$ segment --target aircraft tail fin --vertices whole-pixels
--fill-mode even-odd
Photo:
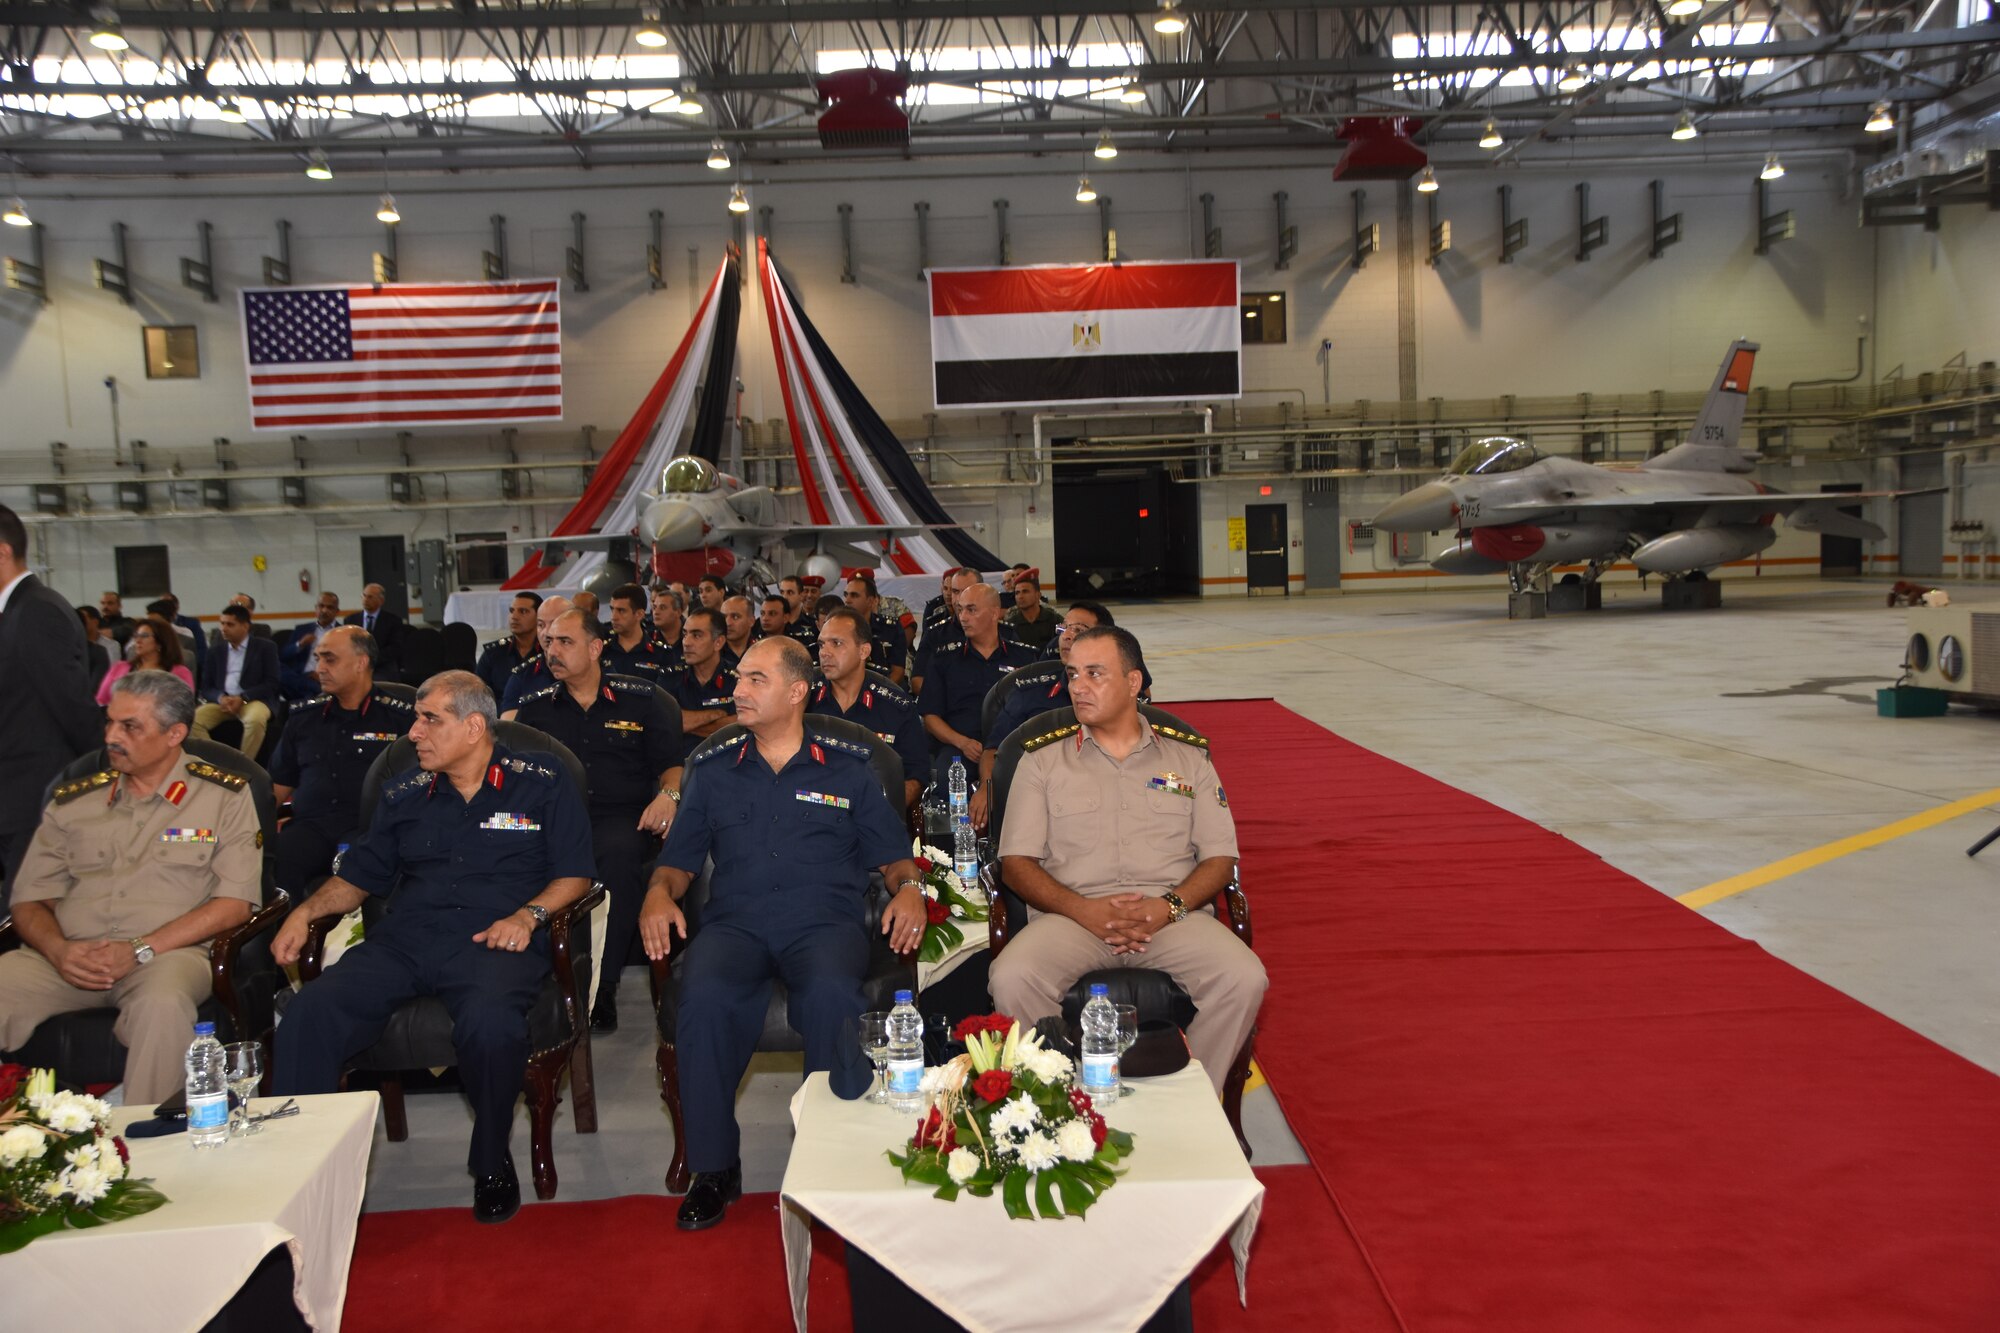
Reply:
[[[1685,442],[1648,463],[1653,469],[1742,472],[1752,470],[1756,456],[1741,449],[1741,437],[1752,373],[1759,344],[1741,340],[1731,344]]]

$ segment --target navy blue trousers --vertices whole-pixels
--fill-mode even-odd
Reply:
[[[433,994],[442,1000],[453,1021],[452,1038],[462,1085],[475,1115],[467,1168],[475,1176],[498,1174],[506,1168],[512,1119],[530,1052],[528,1013],[551,967],[545,935],[538,932],[530,948],[519,953],[491,950],[469,938],[492,923],[490,918],[470,919],[477,913],[456,912],[431,920],[397,923],[393,916],[378,923],[365,940],[292,998],[277,1034],[273,1094],[285,1096],[336,1092],[347,1060],[377,1042],[395,1011],[410,999]]]
[[[351,815],[316,818],[292,818],[276,834],[273,850],[278,885],[298,900],[331,874],[332,863],[340,843],[351,843],[359,838]]]
[[[593,847],[599,880],[606,889],[608,905],[604,951],[601,963],[603,993],[615,998],[620,975],[636,939],[639,910],[649,882],[653,860],[659,853],[660,841],[636,827],[643,806],[600,813],[593,810],[591,817]]]
[[[740,1135],[734,1112],[736,1092],[762,1033],[774,977],[786,984],[789,1024],[803,1037],[805,1073],[828,1070],[834,1093],[849,1100],[865,1094],[872,1078],[872,1066],[859,1049],[856,1019],[864,1007],[862,987],[870,949],[860,921],[793,924],[779,910],[755,920],[706,919],[691,941],[679,974],[676,1038],[688,1168],[695,1172],[726,1170],[739,1159]]]

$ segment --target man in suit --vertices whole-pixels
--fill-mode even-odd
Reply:
[[[101,594],[98,606],[101,625],[104,635],[114,640],[120,647],[121,652],[134,627],[134,621],[123,613],[121,595],[113,590],[106,590]]]
[[[28,571],[26,528],[13,510],[0,505],[0,867],[10,887],[40,817],[44,789],[68,761],[99,743],[100,733],[86,666],[86,646],[82,627],[72,606]]]
[[[221,646],[208,655],[199,679],[201,704],[194,713],[193,735],[207,740],[213,727],[230,718],[240,721],[243,733],[236,747],[254,760],[259,752],[278,700],[281,668],[276,647],[270,640],[253,637],[249,612],[239,604],[224,607],[221,618]]]
[[[362,595],[362,610],[347,616],[344,623],[360,626],[376,639],[380,655],[377,670],[378,678],[400,682],[403,619],[394,612],[384,609],[386,594],[383,585],[371,583],[364,588]]]
[[[88,675],[93,691],[110,669],[113,650],[123,651],[103,632],[99,610],[87,604],[82,604],[75,608],[85,633]]]
[[[315,655],[321,638],[339,623],[340,598],[333,592],[322,592],[317,600],[315,620],[297,625],[280,647],[281,689],[286,697],[294,700],[310,698],[321,692],[317,675]]]

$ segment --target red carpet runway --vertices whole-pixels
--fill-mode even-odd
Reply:
[[[1344,741],[1267,700],[1176,706],[1210,735],[1239,829],[1259,951],[1273,979],[1259,1034],[1259,1059],[1314,1166],[1261,1170],[1270,1192],[1250,1272],[1251,1309],[1239,1309],[1226,1260],[1214,1256],[1197,1276],[1197,1322],[1209,1329],[1526,1333],[1994,1333],[2000,1322],[2000,1081],[1715,926],[1557,835]],[[347,1304],[349,1330],[511,1329],[635,1320],[648,1310],[725,1329],[783,1329],[789,1324],[774,1198],[753,1195],[716,1231],[686,1236],[671,1229],[675,1201],[657,1196],[529,1207],[504,1228],[478,1228],[465,1208],[363,1217]],[[823,1236],[813,1272],[814,1330],[848,1327],[837,1240]],[[527,1274],[553,1260],[564,1273],[552,1305],[534,1295]]]

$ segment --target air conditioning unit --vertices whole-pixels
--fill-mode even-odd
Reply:
[[[821,99],[830,104],[817,121],[821,145],[828,150],[901,151],[910,145],[909,116],[898,103],[909,87],[907,75],[870,68],[836,72],[818,80],[816,86]]]
[[[1422,118],[1406,116],[1347,118],[1341,122],[1336,137],[1349,145],[1331,172],[1333,180],[1405,180],[1423,170],[1428,163],[1427,153],[1410,138],[1424,123]]]

